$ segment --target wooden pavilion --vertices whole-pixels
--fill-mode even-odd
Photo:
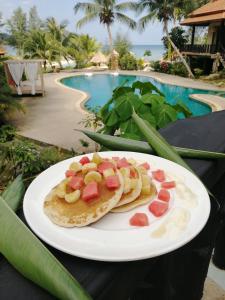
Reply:
[[[222,64],[225,69],[225,0],[214,0],[199,8],[189,14],[188,18],[184,19],[180,24],[186,26],[191,26],[192,30],[191,43],[183,46],[181,50],[184,55],[189,56],[206,56],[209,58],[214,60],[213,67],[213,72],[217,69],[219,64]],[[195,30],[197,26],[208,27],[207,43],[203,44],[195,44]]]

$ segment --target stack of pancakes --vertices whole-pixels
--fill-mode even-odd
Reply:
[[[52,222],[60,226],[67,227],[82,227],[97,221],[109,212],[120,213],[128,211],[134,208],[151,202],[157,193],[156,188],[149,176],[150,188],[147,193],[142,190],[142,175],[148,173],[142,167],[132,166],[132,167],[136,174],[135,176],[137,180],[136,186],[127,193],[124,193],[124,177],[118,168],[115,173],[118,177],[121,185],[116,189],[110,190],[106,187],[104,178],[98,183],[99,197],[89,203],[85,202],[81,197],[73,203],[68,203],[63,197],[59,197],[56,192],[57,188],[62,182],[52,189],[45,199],[44,204],[44,212]],[[81,177],[82,173],[80,173]]]

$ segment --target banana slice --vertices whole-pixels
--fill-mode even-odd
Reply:
[[[69,169],[74,171],[77,172],[81,171],[82,167],[81,163],[77,162],[73,162],[72,164],[71,162]]]
[[[100,164],[103,160],[98,153],[94,153],[92,158],[92,162],[98,164],[96,165]]]
[[[76,190],[73,192],[69,193],[65,195],[65,201],[69,203],[73,203],[79,199],[80,197],[80,190]]]
[[[65,180],[64,181],[60,183],[56,189],[55,194],[56,192],[56,195],[60,198],[64,198],[66,194],[67,182],[69,181]]]
[[[111,168],[104,170],[103,173],[104,178],[106,178],[106,177],[115,175],[115,173],[113,169]]]
[[[128,168],[122,167],[120,170],[120,171],[124,178],[125,177],[130,177],[130,168]]]
[[[136,165],[137,163],[135,159],[131,158],[130,157],[127,161],[132,165]]]
[[[93,181],[97,182],[101,182],[102,178],[101,174],[98,172],[95,171],[91,171],[89,172],[85,175],[84,182],[86,185],[91,182]]]
[[[90,171],[96,171],[97,169],[97,164],[95,163],[86,163],[88,164],[84,164],[82,167],[82,173],[85,174],[89,172]]]

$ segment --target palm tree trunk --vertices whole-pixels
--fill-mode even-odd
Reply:
[[[110,25],[107,24],[107,26],[106,24],[109,38],[109,43],[110,53],[112,53],[113,49],[113,43],[111,30]]]
[[[182,62],[186,68],[190,78],[194,78],[194,76],[189,66],[183,56],[179,50],[176,46],[171,39],[169,35],[168,28],[168,26],[167,21],[164,21],[164,30],[166,34],[167,38],[174,50],[180,58]]]

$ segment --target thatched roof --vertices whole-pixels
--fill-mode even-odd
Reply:
[[[95,54],[92,58],[90,62],[97,64],[103,63],[107,63],[108,61],[107,57],[101,52],[99,52]]]
[[[6,51],[2,48],[0,48],[0,55],[5,55]]]
[[[181,23],[181,25],[207,25],[210,23],[225,20],[225,0],[214,0],[199,8],[194,11],[188,15],[188,18],[184,19]]]

